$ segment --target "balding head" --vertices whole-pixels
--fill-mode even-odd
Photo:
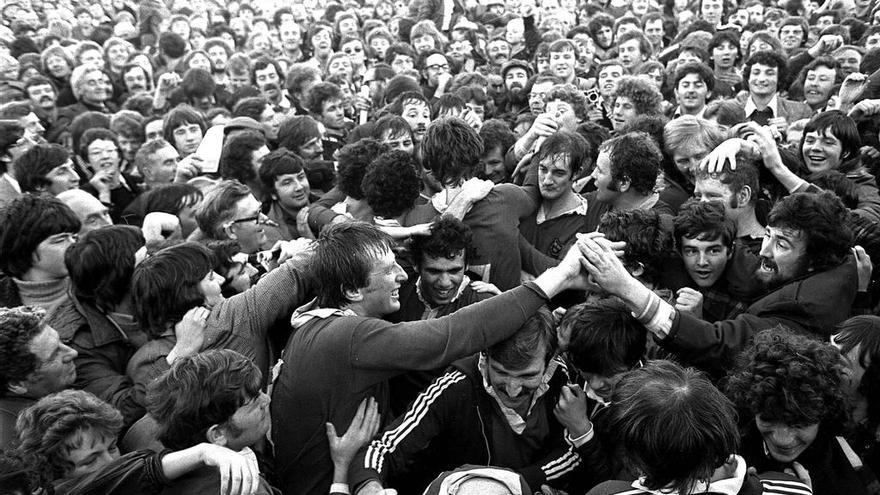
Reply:
[[[80,189],[71,189],[58,194],[56,197],[70,208],[76,215],[81,223],[81,228],[78,234],[84,234],[90,231],[109,225],[113,224],[108,208],[92,195]]]

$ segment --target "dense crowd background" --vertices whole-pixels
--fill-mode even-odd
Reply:
[[[0,27],[0,494],[535,494],[880,494],[880,281],[871,261],[880,259],[880,5],[873,0],[607,0],[348,0],[283,2],[268,0],[2,0]]]

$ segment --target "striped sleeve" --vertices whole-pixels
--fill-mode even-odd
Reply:
[[[557,479],[572,471],[581,464],[581,456],[575,451],[573,447],[568,447],[570,448],[559,457],[541,466],[541,469],[548,481]]]
[[[767,479],[762,479],[761,482],[764,495],[812,495],[812,490],[805,484],[803,482],[791,480]]]
[[[409,409],[394,428],[388,430],[370,444],[367,448],[363,467],[381,474],[385,466],[386,457],[399,452],[405,442],[414,440],[413,436],[431,436],[431,430],[435,430],[437,425],[432,425],[427,417],[432,407],[436,407],[443,393],[452,386],[466,379],[465,375],[460,371],[454,370],[448,372],[434,381],[426,390],[419,394]],[[415,441],[414,445],[423,445],[422,441]],[[421,430],[418,435],[412,433],[417,430]]]

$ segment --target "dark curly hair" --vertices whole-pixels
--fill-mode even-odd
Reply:
[[[30,341],[41,332],[44,326],[45,310],[38,307],[24,307],[0,308],[0,398],[6,394],[10,383],[24,380],[37,369],[37,358],[30,350]]]
[[[419,196],[421,181],[416,170],[416,164],[411,154],[399,150],[395,150],[382,154],[369,164],[363,177],[361,187],[365,199],[375,214],[387,219],[396,218],[412,208]]]
[[[305,108],[315,116],[318,117],[322,116],[324,102],[333,99],[341,99],[343,95],[339,86],[329,82],[323,82],[316,84],[310,88],[306,96]]]
[[[355,200],[362,200],[364,196],[361,185],[368,166],[380,155],[391,150],[389,146],[374,139],[367,138],[344,146],[338,151],[337,188]]]
[[[648,134],[641,132],[632,132],[614,138],[603,143],[601,150],[610,152],[610,172],[612,180],[617,184],[624,181],[628,181],[632,189],[643,195],[651,194],[656,185],[657,177],[661,169],[662,155],[659,148],[655,142]]]
[[[415,236],[410,247],[412,253],[415,266],[420,266],[426,256],[434,258],[446,258],[451,259],[463,252],[465,264],[476,255],[471,228],[456,218],[445,216],[431,225],[430,236]]]
[[[252,360],[232,350],[210,350],[176,361],[169,370],[150,384],[148,388],[148,410],[159,425],[158,438],[166,447],[177,450],[188,448],[205,441],[207,430],[214,425],[222,425],[234,429],[236,425],[230,424],[236,410],[260,394],[261,373]]]
[[[755,337],[753,344],[744,351],[739,358],[739,364],[727,379],[726,393],[740,410],[742,422],[750,423],[757,417],[769,422],[780,422],[793,427],[798,427],[820,423],[823,431],[840,432],[846,422],[848,401],[845,390],[845,364],[839,351],[833,346],[804,335],[797,334],[784,327],[780,326],[759,332]]]
[[[20,413],[16,424],[19,440],[17,450],[26,455],[30,455],[41,461],[45,481],[50,481],[65,477],[74,466],[67,458],[67,454],[77,436],[77,432],[90,430],[107,438],[116,438],[123,426],[122,414],[112,406],[88,392],[80,390],[65,390],[44,397]]]
[[[853,240],[853,234],[847,223],[848,211],[839,198],[831,192],[826,191],[819,194],[796,193],[784,198],[775,205],[768,215],[768,227],[785,228],[802,232],[807,238],[806,256],[809,263],[809,267],[816,271],[822,271],[838,265],[849,255]]]
[[[647,81],[636,76],[624,76],[619,80],[615,94],[615,99],[621,97],[625,97],[629,98],[635,108],[637,114],[642,115],[661,115],[661,104],[663,97],[659,91]]]
[[[602,233],[611,241],[625,241],[626,245],[622,261],[630,270],[640,265],[644,272],[640,278],[650,283],[655,283],[663,270],[664,264],[672,257],[674,245],[672,235],[663,225],[659,214],[654,210],[614,210],[606,213],[602,216],[597,230]]]

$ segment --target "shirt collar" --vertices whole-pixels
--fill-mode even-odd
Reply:
[[[758,110],[757,106],[752,99],[751,95],[749,95],[744,106],[744,112],[747,118],[756,110]],[[778,116],[778,93],[776,93],[768,103],[766,108],[769,108],[773,113],[773,117]]]
[[[552,218],[558,218],[569,214],[576,215],[587,215],[588,203],[586,198],[576,193],[575,195],[579,203],[574,207],[555,216]],[[546,213],[543,203],[542,207],[538,209],[536,216],[536,223],[541,224],[549,219],[546,217]]]
[[[19,182],[9,173],[7,172],[3,174],[3,178],[7,181],[16,192],[21,193],[21,191],[22,193]]]
[[[682,106],[677,106],[673,114],[673,119],[679,118],[680,117],[684,115],[686,115],[683,111],[681,107]],[[701,109],[695,116],[699,118],[705,118],[704,113],[706,108],[705,104]]]
[[[421,277],[418,278],[415,283],[416,293],[420,302],[425,306],[426,310],[421,318],[422,320],[429,319],[436,317],[437,311],[443,306],[450,304],[458,299],[466,288],[470,285],[471,281],[467,275],[464,275],[461,283],[452,299],[444,305],[434,306],[425,299],[421,291]]]
[[[291,326],[295,329],[302,326],[314,318],[325,319],[334,316],[358,316],[352,309],[326,308],[319,308],[316,297],[309,302],[302,306],[296,309],[291,317]]]
[[[486,355],[480,352],[478,363],[478,368],[481,374],[484,390],[495,400],[512,430],[518,434],[522,434],[526,426],[526,418],[521,417],[515,410],[506,406],[500,399],[489,381],[488,374],[488,364]],[[536,390],[533,396],[527,412],[526,417],[530,415],[536,403],[549,389],[549,383],[555,373],[560,362],[555,359],[551,359],[547,366],[540,385]]]
[[[707,485],[705,482],[697,483],[692,490],[687,493],[675,492],[663,489],[657,490],[650,490],[643,485],[644,477],[640,478],[632,483],[632,487],[655,495],[689,495],[703,493],[710,493],[724,495],[737,495],[741,490],[745,480],[747,466],[744,458],[738,455],[732,455],[736,464],[735,471],[732,477],[718,480],[712,482]]]

